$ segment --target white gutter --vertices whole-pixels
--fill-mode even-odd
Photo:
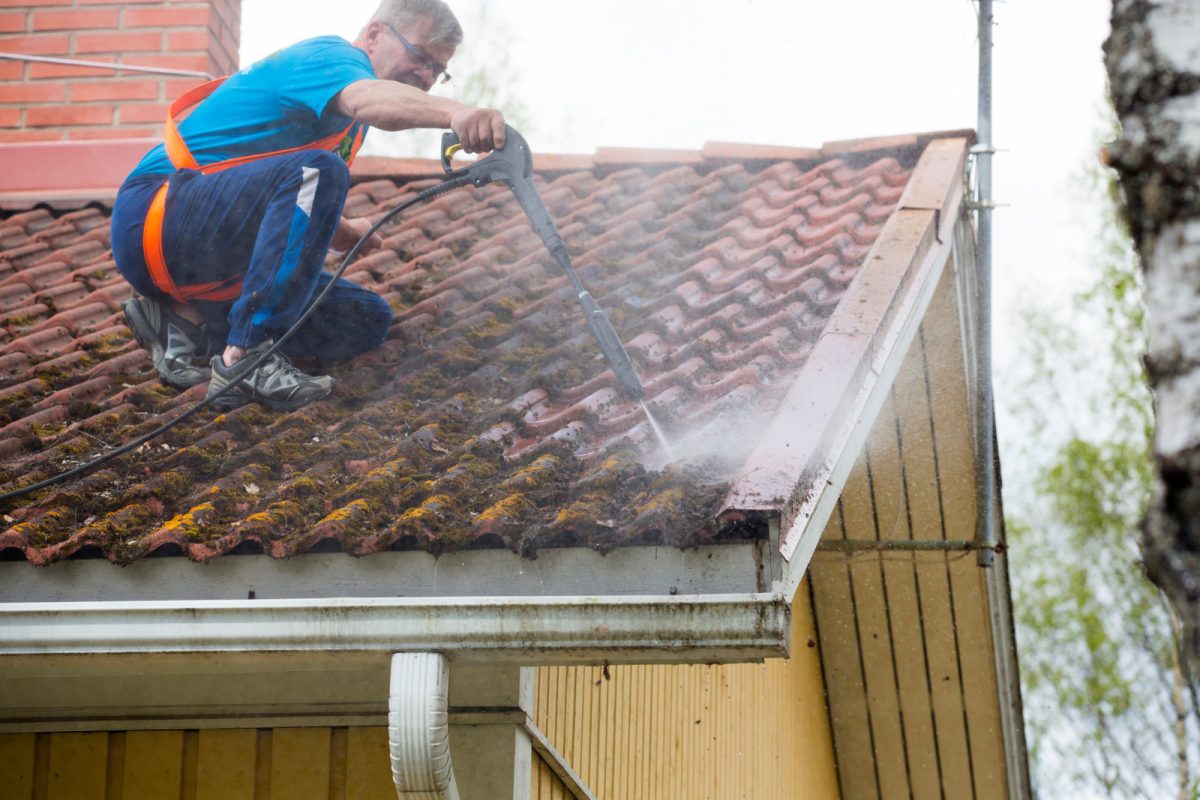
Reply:
[[[780,594],[757,593],[699,596],[340,599],[309,600],[76,603],[51,604],[18,603],[0,604],[0,655],[280,652],[319,651],[453,652],[456,662],[485,661],[530,664],[636,660],[647,663],[752,661],[788,655],[791,608]]]

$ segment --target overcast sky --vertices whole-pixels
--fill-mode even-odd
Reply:
[[[846,138],[976,127],[977,46],[975,4],[967,0],[543,0],[449,0],[467,27],[463,58],[501,42],[509,55],[514,95],[526,109],[532,128],[526,133],[535,152],[592,152],[599,146],[698,148],[710,140],[805,146]],[[1001,149],[994,166],[996,202],[1010,204],[995,213],[996,368],[1001,369],[1014,357],[1015,309],[1028,297],[1064,304],[1095,254],[1088,227],[1096,212],[1073,189],[1074,178],[1095,156],[1105,91],[1100,46],[1106,34],[1109,3],[1102,0],[1013,0],[995,3],[994,143]],[[376,7],[372,0],[349,0],[319,5],[277,0],[243,0],[243,65],[301,38],[330,32],[352,39]],[[486,7],[487,24],[477,21]]]

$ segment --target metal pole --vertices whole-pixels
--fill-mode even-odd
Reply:
[[[992,0],[979,0],[978,19],[979,57],[978,100],[977,196],[978,274],[978,350],[976,383],[979,394],[976,423],[978,470],[976,541],[979,547],[978,564],[983,567],[991,566],[994,560],[995,532],[992,513],[995,503],[994,407],[992,385],[992,306],[991,289],[992,213],[992,157],[994,150],[992,134],[992,33],[993,23]]]
[[[16,53],[0,52],[0,59],[54,64],[112,70],[185,77],[196,77],[212,80],[213,76],[205,72],[155,67],[150,67],[113,63],[100,62],[54,57],[29,55]]]
[[[977,549],[978,541],[954,540],[899,540],[829,540],[818,543],[817,550],[823,552],[832,552],[853,553],[895,551],[906,552],[963,552]]]

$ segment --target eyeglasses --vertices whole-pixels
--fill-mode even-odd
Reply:
[[[429,69],[432,74],[434,82],[448,83],[451,79],[451,75],[446,71],[446,67],[435,60],[421,47],[411,43],[391,25],[384,22],[385,27],[399,40],[412,60],[422,67]]]

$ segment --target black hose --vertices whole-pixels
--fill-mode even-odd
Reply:
[[[332,288],[362,247],[384,224],[412,206],[449,192],[471,182],[467,177],[455,177],[427,189],[392,209],[370,228],[349,251],[327,285],[313,300],[297,320],[265,351],[253,363],[217,393],[207,397],[172,420],[130,442],[77,467],[25,487],[0,494],[0,503],[21,497],[78,478],[158,437],[209,406],[241,383],[256,369],[275,353],[283,344],[310,316]]]

